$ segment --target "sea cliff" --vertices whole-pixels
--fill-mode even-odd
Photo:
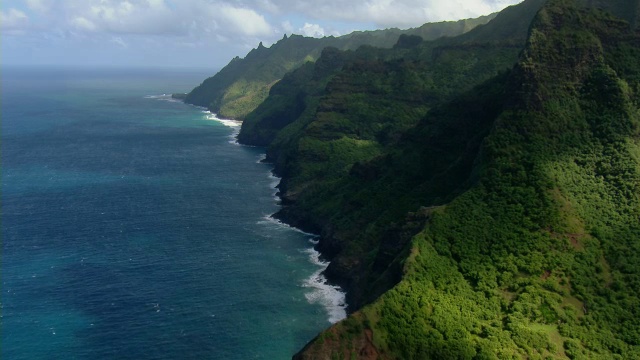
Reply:
[[[283,208],[274,216],[303,230],[321,234],[317,247],[331,263],[324,275],[347,290],[350,316],[318,336],[295,357],[302,359],[359,358],[365,359],[640,358],[640,302],[636,295],[640,290],[640,197],[640,35],[637,30],[637,1],[527,0],[496,15],[492,21],[459,36],[426,41],[405,36],[389,49],[363,46],[355,50],[324,48],[317,60],[292,70],[271,86],[269,94],[244,120],[238,141],[267,147],[267,159],[282,178],[279,188]]]

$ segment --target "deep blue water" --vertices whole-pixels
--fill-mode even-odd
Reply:
[[[28,69],[3,69],[1,101],[2,241],[1,351],[2,359],[287,359],[333,320],[343,316],[339,293],[317,281],[320,269],[310,236],[268,219],[277,209],[274,186],[278,181],[270,174],[271,166],[259,162],[264,150],[234,144],[235,124],[220,122],[199,109],[169,99],[164,93],[189,91],[209,74],[199,71]]]

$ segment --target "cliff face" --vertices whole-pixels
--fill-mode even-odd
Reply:
[[[374,359],[474,359],[517,358],[623,359],[640,357],[640,280],[640,82],[640,36],[626,23],[601,11],[579,7],[572,1],[550,1],[533,20],[526,46],[514,68],[443,104],[433,108],[385,155],[351,167],[348,179],[340,184],[358,194],[345,200],[366,199],[365,208],[380,200],[377,210],[400,205],[407,195],[424,207],[405,218],[410,241],[386,236],[371,257],[384,258],[387,243],[405,244],[404,253],[381,262],[402,269],[402,279],[394,288],[316,338],[295,358],[308,359],[351,358]]]

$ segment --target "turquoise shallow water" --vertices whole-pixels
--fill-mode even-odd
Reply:
[[[323,283],[318,275],[323,267],[312,248],[312,237],[271,220],[268,216],[277,210],[274,186],[278,181],[270,175],[270,166],[259,162],[264,149],[235,145],[233,135],[237,128],[224,125],[200,109],[172,101],[161,94],[189,90],[209,74],[196,71],[125,70],[2,69],[2,283],[2,359],[205,359],[287,359],[322,329],[344,315],[340,293]]]

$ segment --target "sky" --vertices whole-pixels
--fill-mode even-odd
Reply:
[[[495,12],[523,0],[244,0],[0,0],[0,65],[37,65],[103,67],[142,67],[221,68],[235,56],[243,57],[261,41],[267,47],[286,35],[297,34],[314,37],[343,35],[356,30],[369,30],[395,27],[403,29],[420,26],[424,23],[477,17]]]

